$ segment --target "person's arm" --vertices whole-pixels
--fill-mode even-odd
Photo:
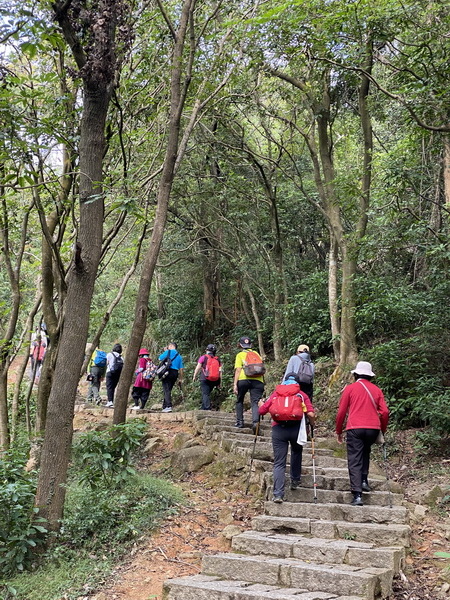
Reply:
[[[340,444],[343,441],[342,436],[343,427],[346,415],[348,410],[350,397],[349,386],[347,386],[344,390],[341,396],[340,402],[336,419],[336,430],[337,440]]]
[[[196,367],[193,374],[193,378],[192,381],[194,382],[198,374],[202,367],[202,361],[201,363],[200,360],[197,363]]]
[[[238,389],[237,385],[242,368],[237,368],[235,369],[234,378],[234,385],[233,389],[235,395],[236,394],[238,393]]]
[[[182,368],[181,367],[178,371],[179,376],[178,379],[180,385],[182,385],[184,377],[184,369]]]
[[[306,414],[311,424],[314,426],[315,422],[315,410],[308,395],[306,393],[302,392],[301,392],[306,409]]]
[[[381,430],[384,434],[387,429],[389,417],[389,411],[382,392],[380,391],[380,397],[378,403],[379,409],[379,413]]]
[[[269,397],[263,404],[259,406],[259,414],[262,416],[268,413],[271,405],[272,404],[275,393],[274,391]]]

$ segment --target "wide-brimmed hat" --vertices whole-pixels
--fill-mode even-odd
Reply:
[[[244,336],[239,339],[239,344],[243,349],[247,349],[252,347],[252,343],[249,337]]]
[[[297,353],[306,352],[310,353],[309,352],[309,346],[308,346],[305,344],[300,344],[297,349]]]
[[[359,361],[361,362],[358,362],[354,370],[351,371],[351,373],[355,373],[358,375],[364,375],[374,377],[375,375],[373,371],[372,370],[372,366],[370,362],[363,361]]]
[[[145,355],[149,355],[149,351],[145,348],[141,348],[139,351],[139,356]]]

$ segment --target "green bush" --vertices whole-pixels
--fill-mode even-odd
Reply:
[[[127,423],[112,426],[105,431],[99,432],[94,431],[80,435],[74,450],[75,467],[78,471],[78,478],[81,483],[87,484],[94,489],[101,487],[112,488],[118,487],[131,476],[136,473],[131,464],[133,453],[139,446],[147,428],[146,421],[135,419]]]
[[[13,450],[4,454],[0,462],[0,575],[7,576],[30,567],[35,549],[43,543],[46,537],[47,531],[44,525],[45,521],[36,516],[38,509],[34,508],[34,501],[36,486],[34,474],[25,473],[24,467],[26,456]]]

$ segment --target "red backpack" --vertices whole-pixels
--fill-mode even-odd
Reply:
[[[262,376],[266,371],[265,366],[259,354],[251,350],[246,351],[246,356],[243,362],[243,369],[246,376],[249,377]]]
[[[269,409],[270,414],[275,421],[281,421],[300,420],[303,418],[304,410],[304,400],[302,395],[300,392],[293,395],[287,395],[279,392],[279,388],[288,387],[280,385],[275,389],[276,395],[273,399]]]
[[[206,380],[211,381],[218,381],[220,378],[220,362],[217,356],[209,355],[205,355],[207,358],[206,363],[202,370]]]

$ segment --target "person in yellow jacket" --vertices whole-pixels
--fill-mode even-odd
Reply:
[[[250,395],[252,414],[252,424],[253,430],[255,433],[259,418],[259,413],[258,404],[264,393],[264,374],[254,375],[247,375],[245,372],[249,357],[259,357],[260,365],[263,365],[263,361],[260,355],[256,351],[252,349],[252,342],[250,338],[244,336],[239,339],[238,346],[241,350],[236,356],[235,360],[234,385],[234,392],[237,396],[236,403],[236,422],[235,427],[244,428],[243,404],[246,393],[249,391]],[[261,371],[264,372],[263,366]]]

